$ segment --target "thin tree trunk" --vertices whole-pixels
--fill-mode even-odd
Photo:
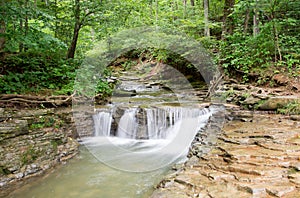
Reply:
[[[173,14],[172,19],[173,23],[176,19],[176,17],[174,13],[175,13],[176,5],[176,4],[175,0],[173,0],[172,3],[172,12]]]
[[[19,22],[20,33],[22,34],[23,30],[23,22],[21,18]],[[23,50],[23,48],[24,46],[22,41],[20,41],[19,44],[19,52],[22,52]]]
[[[57,38],[58,36],[58,20],[57,5],[57,0],[55,0],[54,4],[55,8],[54,10],[55,14],[55,24],[54,37]]]
[[[5,37],[6,29],[6,25],[4,20],[1,20],[0,23],[0,34],[3,34],[1,35],[0,36],[0,53],[4,48],[6,40]],[[2,1],[1,1],[0,5],[3,6],[4,6],[4,3],[6,2]],[[7,13],[4,13],[6,12],[2,13],[4,15]]]
[[[69,46],[67,57],[68,59],[73,58],[74,58],[77,44],[79,34],[80,28],[81,30],[81,25],[76,23],[75,28],[74,26],[74,31],[73,36],[70,47]]]
[[[158,7],[158,0],[156,0],[156,8],[155,17],[156,21],[155,24],[158,25],[157,22],[158,24],[158,10],[159,12]]]
[[[4,34],[6,33],[6,26],[5,21],[1,21],[0,24],[0,34],[4,35],[0,37],[0,52],[4,49],[6,41]]]
[[[28,34],[29,29],[28,20],[28,15],[26,13],[25,19],[25,23],[24,27],[25,29],[24,34],[25,38]],[[25,0],[25,8],[27,11],[28,7],[28,0]],[[25,45],[24,47],[24,51],[27,51],[28,50],[28,46]]]
[[[80,30],[82,25],[80,19],[80,0],[75,0],[75,11],[74,9],[75,17],[75,23],[74,27],[73,36],[72,40],[67,53],[67,58],[70,59],[70,58],[74,58],[77,44],[79,33]]]
[[[194,0],[190,0],[190,2],[191,6],[195,6],[195,1]]]
[[[277,60],[277,56],[276,49],[277,51],[279,56],[279,60],[282,61],[282,57],[281,50],[279,44],[279,38],[278,33],[275,22],[273,19],[273,32],[274,36],[275,52],[275,63]]]
[[[279,44],[279,39],[278,32],[276,26],[275,17],[275,13],[274,8],[277,2],[275,1],[277,0],[274,0],[273,5],[272,6],[272,1],[270,1],[271,7],[271,18],[272,22],[273,36],[274,44],[275,50],[274,48],[275,54],[275,61],[276,63],[278,59],[277,56],[277,51],[278,53],[280,62],[281,60],[282,62],[282,57],[281,50]]]
[[[4,49],[6,40],[5,36],[6,30],[6,24],[4,20],[1,20],[0,23],[0,34],[2,34],[2,36],[0,36],[0,52]],[[4,6],[5,2],[3,1],[1,1],[0,5],[3,6]],[[5,17],[6,13],[5,12],[1,14],[3,14]]]
[[[185,20],[186,16],[187,4],[187,0],[183,0],[184,8],[184,12],[183,17]]]
[[[246,35],[248,31],[249,20],[250,18],[250,9],[248,8],[246,12],[246,14],[244,22],[244,34]]]
[[[254,9],[253,22],[253,36],[257,36],[259,33],[259,18],[257,4],[257,0],[256,0],[256,4]]]
[[[209,21],[209,0],[204,0],[203,3],[204,3],[203,8],[204,6],[204,24],[205,22],[204,34],[206,37],[210,37]]]

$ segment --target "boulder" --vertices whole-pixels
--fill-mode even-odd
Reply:
[[[275,97],[272,97],[267,100],[263,103],[258,106],[258,109],[263,110],[276,110],[283,107],[289,103],[294,102],[299,102],[300,104],[300,98],[299,98],[296,96],[279,96]]]
[[[286,85],[289,83],[289,78],[286,76],[282,74],[277,74],[273,76],[273,80],[279,85],[285,86]]]
[[[254,105],[260,102],[261,100],[262,99],[255,97],[251,96],[249,97],[245,100],[242,102],[241,103],[245,105]]]

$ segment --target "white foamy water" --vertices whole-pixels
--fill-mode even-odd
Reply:
[[[147,119],[147,139],[135,139],[132,137],[136,137],[138,125],[136,115],[137,109],[130,109],[126,110],[120,120],[116,136],[106,135],[107,136],[102,135],[93,137],[83,138],[83,143],[98,160],[116,169],[133,172],[143,172],[152,171],[161,168],[185,157],[192,142],[197,132],[206,125],[212,112],[208,109],[198,109],[175,107],[169,107],[162,109],[157,108],[153,109],[146,109]],[[97,119],[95,123],[95,130],[98,131],[97,127],[110,128],[103,125],[110,125],[109,119]]]

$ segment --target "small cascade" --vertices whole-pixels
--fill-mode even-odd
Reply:
[[[113,111],[107,112],[101,112],[95,115],[94,114],[95,130],[95,136],[109,136],[113,135],[120,138],[139,139],[167,139],[175,133],[176,129],[175,125],[185,119],[195,119],[195,122],[199,122],[196,120],[202,116],[209,113],[208,109],[191,108],[175,107],[153,107],[151,108],[131,108],[121,111],[113,112],[116,114],[110,113]]]
[[[112,117],[112,123],[106,121],[105,124],[111,124],[111,128],[110,137],[103,136],[104,133],[94,133],[101,134],[97,137],[92,137],[84,139],[84,143],[97,158],[115,168],[127,171],[139,172],[156,170],[178,160],[184,159],[188,152],[190,146],[197,133],[207,124],[214,110],[205,108],[204,109],[188,107],[159,106],[148,108],[132,108],[116,107],[110,111],[112,114],[100,112],[95,118],[95,127],[102,126],[105,119],[99,119],[102,117]],[[102,111],[108,111],[106,108]],[[100,131],[100,128],[95,131]],[[106,129],[110,127],[108,125]]]
[[[137,109],[135,108],[131,108],[126,110],[125,111],[119,122],[117,132],[117,136],[121,138],[135,138],[136,136],[137,128],[138,124],[137,122],[136,115]]]
[[[97,114],[93,115],[94,124],[95,130],[94,135],[97,136],[110,136],[112,120],[112,113],[110,112],[100,112]]]
[[[164,108],[158,108],[146,109],[147,123],[147,128],[148,138],[151,139],[165,139],[171,134],[169,134],[172,128],[174,128],[175,124],[184,119],[192,118],[196,118],[208,113],[207,109],[188,108],[174,107],[168,107]]]

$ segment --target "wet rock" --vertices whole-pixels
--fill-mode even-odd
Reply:
[[[199,158],[196,156],[192,156],[191,159],[190,157],[186,163],[186,166],[193,166],[198,164],[199,162]]]
[[[24,174],[22,173],[18,173],[14,175],[16,176],[15,177],[18,179],[20,179],[24,177]]]

